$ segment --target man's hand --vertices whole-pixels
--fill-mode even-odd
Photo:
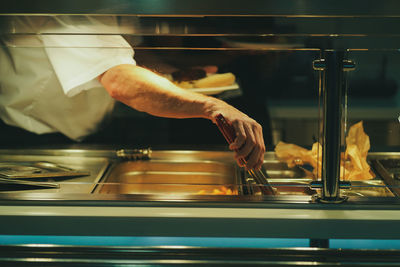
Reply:
[[[236,137],[229,147],[231,150],[235,151],[235,157],[238,165],[247,169],[260,169],[263,163],[264,159],[265,147],[261,125],[243,113],[231,106],[226,105],[220,113],[213,113],[212,118],[214,122],[218,114],[222,114],[227,121],[229,123],[233,126]]]

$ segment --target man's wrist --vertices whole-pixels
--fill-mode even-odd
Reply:
[[[218,114],[223,110],[223,106],[227,105],[226,103],[221,100],[218,99],[213,97],[207,97],[207,98],[204,104],[204,110],[205,118],[213,121],[214,122],[215,122],[215,118],[217,114]]]

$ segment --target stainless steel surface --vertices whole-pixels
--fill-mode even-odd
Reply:
[[[154,150],[150,161],[120,161],[113,150],[88,150],[67,150],[0,150],[0,162],[4,160],[22,162],[47,161],[77,169],[89,170],[92,175],[65,180],[51,179],[44,182],[55,182],[61,185],[59,189],[29,190],[12,194],[13,199],[21,198],[34,200],[38,198],[77,199],[102,199],[108,195],[114,200],[126,198],[122,195],[133,195],[138,201],[148,199],[146,196],[157,196],[157,199],[151,198],[153,200],[164,200],[173,199],[174,195],[210,196],[215,201],[230,202],[235,199],[222,199],[214,198],[214,194],[239,194],[233,197],[238,201],[245,201],[244,196],[256,196],[261,193],[257,188],[257,183],[242,169],[238,168],[231,152],[225,151],[162,150]],[[270,184],[277,191],[277,196],[267,200],[279,199],[286,196],[291,197],[286,201],[297,201],[297,197],[307,197],[306,201],[310,201],[312,196],[319,191],[309,188],[313,178],[306,172],[300,168],[288,168],[286,164],[277,160],[273,152],[266,152],[263,166],[268,172]],[[352,181],[352,187],[341,192],[352,199],[367,200],[375,197],[394,198],[391,188],[377,174],[377,178],[367,181]],[[369,160],[379,159],[400,158],[400,153],[370,153]],[[109,165],[113,166],[106,173],[105,170]],[[6,194],[1,193],[3,197],[7,198]]]
[[[167,200],[169,196],[178,195],[242,195],[246,194],[253,195],[261,194],[259,183],[253,179],[252,175],[239,168],[234,161],[232,152],[190,151],[154,151],[155,159],[147,161],[127,161],[114,163],[94,192],[98,194],[145,194],[163,196]],[[296,195],[301,196],[312,196],[321,191],[311,189],[310,184],[313,180],[309,173],[298,167],[289,168],[287,164],[276,159],[273,153],[269,152],[265,157],[263,168],[268,170],[269,182],[278,196]],[[347,197],[390,197],[394,196],[381,179],[353,182],[351,188],[343,189],[342,194]]]
[[[376,159],[372,160],[372,164],[374,168],[391,191],[398,197],[400,196],[400,177],[399,179],[400,171],[400,156],[393,156],[387,155],[379,159]]]
[[[257,185],[259,186],[259,190],[260,190],[262,194],[267,195],[274,195],[276,194],[276,190],[273,189],[270,184],[267,177],[268,177],[266,171],[265,173],[265,169],[261,168],[263,169],[258,170],[252,169],[248,170],[249,175],[255,180]]]
[[[275,191],[275,195],[283,196],[284,195],[292,195],[311,196],[317,193],[317,191],[311,189],[309,185],[312,180],[312,176],[311,176],[306,172],[299,167],[289,168],[285,162],[282,162],[273,157],[271,157],[271,153],[267,153],[266,157],[263,164],[263,169],[267,172],[269,184],[273,189]],[[252,188],[253,194],[261,193],[259,187],[253,186]],[[256,185],[258,182],[249,180],[249,183]],[[250,175],[246,175],[246,181],[253,176]]]
[[[202,195],[228,195],[261,194],[260,187],[264,185],[257,182],[251,173],[246,173],[243,169],[239,168],[233,158],[233,152],[191,151],[153,151],[153,159],[145,161],[126,161],[114,163],[94,192],[102,194],[144,194],[173,195],[197,194]],[[265,161],[262,167],[268,171],[270,183],[274,183],[276,193],[282,195],[311,195],[317,193],[309,188],[310,177],[299,168],[288,168],[286,164],[275,159],[274,153],[266,153]]]
[[[237,194],[241,185],[240,178],[238,171],[233,162],[229,164],[215,161],[200,160],[181,162],[174,162],[157,160],[151,161],[127,161],[119,163],[113,166],[104,182],[97,191],[98,193],[141,194],[202,194],[211,193],[220,187],[224,186]]]
[[[7,191],[26,190],[38,188],[37,189],[55,188],[59,188],[61,186],[57,183],[48,182],[36,181],[28,181],[19,179],[3,178],[0,177],[0,191]]]
[[[23,165],[39,163],[39,166],[43,166],[55,168],[59,171],[61,169],[63,174],[67,176],[59,176],[55,175],[50,177],[31,177],[29,182],[35,184],[35,180],[38,187],[42,183],[54,184],[58,188],[50,189],[43,189],[39,192],[46,193],[85,193],[89,194],[93,189],[98,180],[101,178],[107,167],[110,160],[104,157],[92,157],[82,156],[82,151],[74,155],[74,151],[70,151],[66,150],[64,154],[59,150],[50,151],[42,150],[36,150],[36,153],[29,153],[29,150],[15,150],[11,151],[7,150],[0,150],[0,163],[6,163],[11,162]],[[80,174],[72,178],[67,175],[66,170],[75,170],[78,171],[71,174]],[[30,192],[29,188],[23,192]],[[23,181],[24,177],[19,179]]]
[[[70,177],[85,176],[90,175],[90,172],[83,170],[78,171],[68,167],[53,163],[53,162],[44,161],[22,162],[2,161],[0,164],[0,177],[6,178],[21,179],[27,179],[31,178],[35,179],[39,178]]]

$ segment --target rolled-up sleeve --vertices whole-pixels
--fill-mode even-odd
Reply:
[[[69,97],[75,96],[84,90],[102,86],[97,79],[97,77],[112,67],[122,64],[136,64],[134,57],[134,52],[132,48],[121,35],[56,35],[42,35],[43,44],[49,60],[53,68],[65,94]]]

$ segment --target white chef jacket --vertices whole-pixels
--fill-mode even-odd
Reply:
[[[66,18],[56,19],[63,27],[50,30],[42,25],[37,26],[28,18],[21,18],[12,27],[26,27],[25,31],[30,31],[43,33],[50,32],[52,34],[46,34],[27,36],[10,36],[1,42],[0,51],[0,117],[7,124],[20,127],[38,134],[60,132],[72,139],[79,140],[94,132],[107,114],[113,109],[114,101],[96,78],[112,67],[121,64],[135,64],[133,57],[134,51],[121,35],[99,35],[93,34],[98,30],[104,33],[104,25],[92,19],[84,20],[83,25],[69,24],[71,22]],[[81,32],[90,31],[90,35],[73,34],[77,29]],[[112,25],[109,20],[106,27]]]

